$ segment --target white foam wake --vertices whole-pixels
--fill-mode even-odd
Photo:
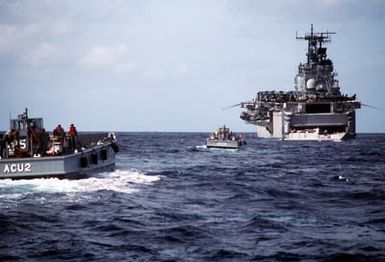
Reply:
[[[140,184],[151,184],[159,180],[162,177],[154,175],[146,175],[137,171],[123,170],[118,170],[108,173],[102,173],[97,176],[85,179],[75,180],[59,179],[55,178],[43,179],[19,180],[0,180],[0,195],[9,194],[7,195],[13,194],[37,192],[58,193],[71,193],[92,192],[106,190],[123,193],[127,193],[129,194],[137,191]]]

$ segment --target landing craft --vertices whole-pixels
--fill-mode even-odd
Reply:
[[[234,149],[239,149],[241,146],[246,144],[246,141],[243,135],[234,133],[228,128],[225,125],[221,128],[220,128],[216,131],[210,135],[206,142],[206,147],[209,148]]]
[[[43,118],[29,118],[27,108],[26,111],[15,119],[10,119],[10,128],[8,132],[0,135],[0,179],[25,179],[50,177],[69,178],[77,178],[87,176],[96,171],[113,170],[115,163],[115,155],[118,150],[115,134],[109,133],[77,134],[75,143],[71,145],[71,138],[67,136],[60,137],[48,134],[43,127]]]
[[[298,72],[295,78],[295,91],[264,91],[258,92],[256,98],[250,101],[241,102],[241,108],[246,109],[241,114],[240,118],[248,123],[256,125],[257,136],[263,138],[278,138],[284,140],[327,140],[340,141],[345,139],[354,138],[356,134],[356,121],[355,110],[361,108],[361,103],[356,100],[356,95],[350,96],[341,94],[339,83],[336,78],[337,74],[334,70],[333,63],[327,56],[327,49],[323,44],[331,41],[331,35],[336,34],[333,32],[325,32],[317,33],[313,31],[313,25],[311,25],[311,31],[302,37],[296,36],[297,40],[305,40],[308,42],[307,57],[306,63],[300,63],[298,67]]]

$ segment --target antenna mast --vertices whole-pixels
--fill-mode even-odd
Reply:
[[[310,34],[308,33],[304,33],[306,34],[302,37],[298,37],[300,36],[296,35],[296,39],[299,40],[304,40],[308,41],[307,62],[308,65],[322,61],[326,58],[326,48],[322,47],[323,42],[324,43],[331,42],[331,35],[333,34],[337,34],[334,32],[330,32],[326,31],[326,32],[315,33],[313,30],[313,24],[311,24],[311,29]]]

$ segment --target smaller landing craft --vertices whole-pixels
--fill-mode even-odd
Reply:
[[[88,176],[91,172],[113,170],[115,165],[115,153],[119,151],[116,142],[116,136],[112,133],[103,133],[81,134],[74,136],[59,134],[50,135],[44,130],[42,118],[28,118],[28,109],[16,119],[10,119],[10,128],[8,132],[4,134],[0,134],[0,179],[26,179],[51,177],[66,178],[78,178]]]
[[[223,126],[223,128],[219,128],[218,130],[211,134],[211,136],[207,139],[206,146],[208,148],[212,148],[231,149],[237,149],[241,146],[246,144],[246,142],[242,134],[238,135],[234,133],[228,128],[225,127],[227,126]]]

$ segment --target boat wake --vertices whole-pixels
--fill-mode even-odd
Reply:
[[[156,181],[160,180],[161,176],[147,175],[137,171],[125,170],[114,170],[116,171],[105,173],[100,173],[93,177],[83,179],[73,180],[53,178],[45,179],[44,178],[24,180],[12,180],[8,179],[0,181],[0,199],[8,196],[12,198],[20,196],[27,193],[35,193],[39,192],[50,193],[82,193],[102,191],[114,191],[114,192],[130,194],[138,191],[139,185],[143,184],[150,185]]]

